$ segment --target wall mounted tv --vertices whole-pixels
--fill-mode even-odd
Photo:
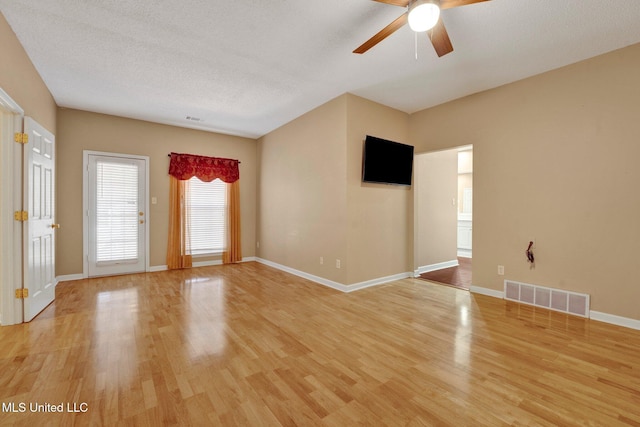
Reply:
[[[363,154],[363,182],[382,183],[387,184],[411,186],[414,146],[403,144],[367,135],[364,143]]]

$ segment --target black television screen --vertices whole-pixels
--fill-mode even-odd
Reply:
[[[367,135],[364,143],[363,154],[363,182],[369,182],[411,186],[414,146],[403,144]]]

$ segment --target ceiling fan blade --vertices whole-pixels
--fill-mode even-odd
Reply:
[[[489,1],[491,0],[441,0],[440,5],[440,9],[442,10],[456,7],[468,5],[482,2]]]
[[[442,19],[439,19],[435,26],[427,32],[427,34],[431,41],[438,56],[441,57],[453,51],[453,47],[443,23]]]
[[[403,7],[407,7],[410,2],[410,0],[373,0],[382,3],[398,6]]]
[[[407,23],[407,19],[408,13],[405,13],[399,17],[376,34],[352,52],[354,53],[361,54],[367,51],[389,36],[400,28]]]

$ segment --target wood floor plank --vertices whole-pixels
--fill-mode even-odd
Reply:
[[[594,425],[599,426],[640,425],[640,332],[437,285],[422,280],[406,279],[345,294],[257,263],[244,264],[64,282],[58,285],[55,302],[31,323],[0,328],[0,425],[26,426],[43,425],[230,426],[357,425],[398,426]],[[65,405],[64,412],[29,411],[28,404]],[[68,411],[66,405],[85,405],[86,412]],[[19,412],[20,403],[27,405],[27,411]]]

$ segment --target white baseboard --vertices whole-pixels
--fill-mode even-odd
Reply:
[[[211,260],[209,261],[193,262],[191,266],[195,268],[200,267],[220,265],[223,264],[222,260]],[[167,271],[168,269],[167,265],[160,265],[156,266],[150,266],[149,272]],[[256,261],[256,257],[243,257],[242,262],[247,262]]]
[[[270,261],[257,257],[255,261],[277,269],[294,275],[340,291],[346,292],[346,285],[304,272]]]
[[[462,249],[458,248],[457,251],[457,256],[459,257],[468,258],[472,258],[472,251],[468,249]]]
[[[192,262],[192,267],[196,268],[199,267],[212,266],[217,265],[221,265],[223,264],[222,260],[209,260],[207,261],[196,261]]]
[[[71,274],[67,275],[61,275],[56,277],[57,282],[80,280],[84,278],[83,274]]]
[[[640,320],[628,318],[610,314],[594,311],[590,311],[590,319],[600,321],[602,322],[612,324],[637,330],[640,330]]]
[[[413,273],[408,272],[397,274],[365,281],[350,285],[343,285],[348,289],[343,292],[350,292],[355,291],[366,288],[380,285],[394,281],[414,277]]]
[[[334,289],[347,293],[393,281],[411,277],[413,277],[412,273],[408,272],[379,278],[357,283],[351,285],[347,285],[307,273],[274,262],[259,258],[256,258],[255,261],[297,276]]]
[[[483,295],[497,298],[502,299],[504,299],[504,292],[502,291],[495,290],[481,287],[477,286],[471,285],[469,289],[471,293],[475,293]]]
[[[418,267],[414,272],[414,277],[417,277],[422,274],[425,273],[442,269],[454,267],[459,265],[458,259],[454,260]]]
[[[221,260],[209,260],[211,261],[193,262],[192,267],[196,268],[199,267],[219,265],[223,264]],[[56,277],[60,281],[66,281],[79,280],[84,278],[82,274],[73,274],[69,275],[65,275]],[[150,266],[148,272],[154,272],[167,271],[168,269],[167,265],[158,265],[156,266]],[[256,257],[244,257],[241,262],[247,262],[256,261]]]
[[[598,321],[636,330],[640,330],[640,320],[628,318],[624,317],[601,312],[591,310],[589,318]],[[504,292],[476,286],[470,286],[470,292],[484,295],[501,299],[504,299]]]

